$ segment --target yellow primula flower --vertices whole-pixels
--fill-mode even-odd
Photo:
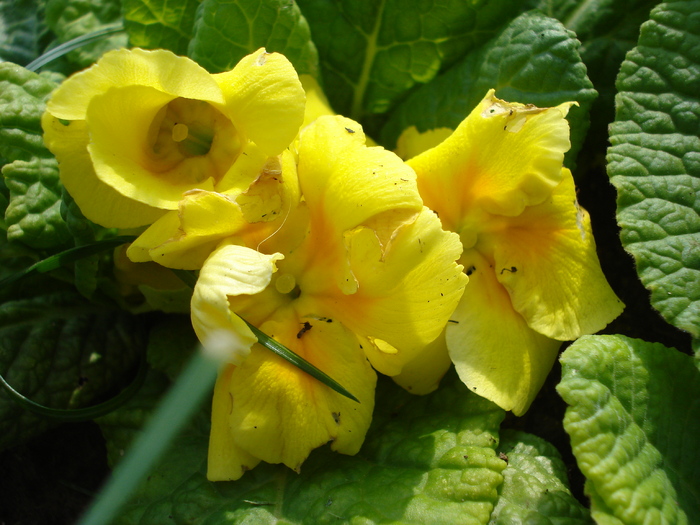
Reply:
[[[600,267],[588,215],[578,204],[572,175],[563,165],[564,153],[570,148],[569,129],[566,118],[570,103],[546,109],[498,100],[492,89],[455,131],[437,145],[407,161],[418,175],[418,188],[427,206],[436,211],[446,229],[459,233],[465,250],[460,260],[470,278],[468,288],[445,331],[448,353],[464,383],[477,393],[519,416],[525,412],[541,387],[554,362],[561,342],[599,331],[622,312],[623,305],[610,288]],[[413,129],[400,141],[408,157],[411,144],[424,144]],[[444,359],[444,349],[438,347],[434,353]]]
[[[42,121],[46,144],[59,160],[61,180],[87,218],[106,227],[132,228],[153,223],[169,210],[177,210],[183,194],[189,190],[224,191],[240,185],[237,174],[250,171],[250,166],[236,168],[252,152],[256,160],[279,155],[294,139],[304,119],[304,93],[294,68],[284,56],[261,49],[243,59],[229,72],[212,75],[191,60],[164,50],[121,49],[106,53],[94,66],[69,78],[53,93]]]
[[[357,122],[338,116],[320,116],[304,130],[299,140],[297,175],[303,197],[291,212],[283,228],[257,250],[241,244],[237,237],[226,239],[211,254],[202,267],[192,299],[192,323],[202,342],[224,329],[238,341],[218,379],[213,397],[208,476],[212,480],[236,479],[259,462],[282,463],[297,471],[311,450],[332,441],[333,450],[352,455],[359,450],[371,420],[377,371],[393,376],[401,374],[405,363],[416,360],[424,348],[436,340],[457,304],[468,279],[456,261],[462,250],[457,234],[443,231],[435,214],[423,206],[416,187],[415,173],[393,154],[379,147],[366,147],[363,131]],[[338,394],[258,344],[239,315],[332,377],[359,399],[359,404]]]

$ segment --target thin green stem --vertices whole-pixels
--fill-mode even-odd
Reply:
[[[107,38],[112,35],[125,31],[122,22],[106,26],[98,30],[81,36],[64,43],[48,51],[27,65],[26,69],[32,71],[36,71],[43,66],[78,48]]]

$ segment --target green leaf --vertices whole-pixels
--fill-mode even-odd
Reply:
[[[70,194],[63,188],[61,196],[61,216],[74,240],[75,246],[82,246],[94,243],[96,239],[96,233],[104,229],[86,219]],[[91,297],[97,287],[97,275],[99,268],[99,254],[93,254],[74,260],[74,283],[79,292],[87,298]]]
[[[566,28],[575,32],[582,45],[580,49],[581,58],[587,67],[589,77],[599,94],[591,111],[591,127],[587,138],[591,147],[604,148],[608,147],[607,136],[607,127],[614,119],[615,79],[627,52],[635,46],[638,38],[640,25],[649,18],[649,13],[659,0],[591,0],[584,2],[577,0],[541,0],[534,5],[548,15],[561,21]]]
[[[582,506],[572,495],[569,489],[566,468],[558,452],[554,446],[538,437],[518,431],[504,431],[497,451],[507,457],[507,468],[503,471],[504,481],[499,491],[499,500],[489,523],[493,525],[508,525],[516,523],[526,523],[530,525],[550,525],[555,523],[559,525],[575,525],[592,524],[589,511]]]
[[[426,3],[419,0],[354,0],[350,1],[296,0],[311,27],[313,39],[319,50],[322,75],[329,100],[336,111],[357,120],[366,115],[384,113],[392,107],[404,93],[416,85],[428,82],[441,70],[494,34],[495,30],[508,20],[504,13],[515,13],[519,3],[512,0],[498,2],[449,0],[443,0]]]
[[[11,62],[26,65],[38,56],[41,51],[40,38],[46,29],[41,12],[42,1],[37,0],[0,1],[0,59]]]
[[[562,380],[557,389],[568,405],[563,425],[571,439],[572,449],[581,470],[587,479],[585,489],[591,497],[592,513],[598,523],[617,523],[631,525],[654,522],[672,524],[700,523],[700,478],[697,474],[700,464],[700,374],[691,357],[657,343],[650,343],[621,336],[584,336],[562,354]]]
[[[131,377],[127,372],[132,369],[140,353],[145,351],[146,340],[142,322],[132,316],[86,302],[74,292],[55,292],[29,299],[10,301],[0,305],[0,373],[13,388],[37,403],[54,408],[78,408],[92,404],[107,394],[113,394],[113,387],[130,381]],[[8,396],[3,389],[0,393],[0,448],[8,447],[47,429],[51,422],[25,410]]]
[[[423,397],[411,396],[386,380],[382,384],[377,413],[362,451],[355,457],[334,454],[327,447],[314,451],[298,475],[285,467],[261,464],[236,482],[207,482],[205,476],[209,424],[206,412],[200,414],[184,432],[125,509],[117,523],[156,525],[177,522],[197,524],[282,523],[400,523],[404,524],[487,523],[495,502],[505,464],[496,454],[498,427],[505,413],[494,405],[472,394],[455,380],[434,394]],[[116,458],[129,440],[124,433],[115,433],[121,428],[133,429],[136,418],[146,418],[144,398],[108,416],[109,426],[103,426],[111,456]]]
[[[0,63],[0,157],[9,162],[16,160],[30,161],[35,157],[50,157],[51,155],[43,144],[41,118],[49,95],[57,85],[48,74],[38,74],[31,72],[20,66],[10,63]]]
[[[586,74],[586,69],[578,53],[579,44],[574,35],[563,27],[561,23],[538,12],[526,12],[510,22],[498,36],[445,73],[407,98],[392,116],[382,132],[383,142],[392,147],[403,130],[414,125],[421,131],[442,127],[456,128],[483,97],[490,88],[495,88],[498,97],[511,102],[531,103],[541,107],[551,107],[567,101],[576,100],[580,106],[571,108],[568,118],[570,124],[572,148],[567,154],[566,163],[570,166],[582,144],[588,125],[588,114],[596,93]]]
[[[120,0],[48,0],[46,6],[45,21],[57,36],[61,43],[101,29],[121,20]],[[127,38],[125,34],[119,34],[79,48],[67,54],[69,60],[81,68],[89,66],[108,50],[126,46]]]
[[[635,259],[638,275],[651,294],[651,303],[670,324],[689,332],[695,338],[700,337],[700,99],[700,19],[696,16],[700,8],[700,0],[660,4],[642,27],[638,46],[628,54],[618,77],[617,116],[611,127],[608,173],[618,192],[617,217],[624,247]]]
[[[189,56],[211,72],[216,73],[230,70],[246,55],[253,52],[261,47],[265,47],[268,52],[280,52],[290,60],[299,74],[318,75],[318,55],[310,34],[309,26],[293,0],[203,0],[198,12],[192,41],[189,48]]]
[[[179,55],[185,55],[191,38],[199,0],[184,0],[175,2],[164,0],[122,0],[122,10],[125,28],[128,32],[130,45],[150,49],[162,48],[170,50]]]
[[[10,201],[5,214],[7,229],[7,237],[9,241],[18,241],[36,249],[52,248],[64,245],[70,240],[71,236],[60,212],[62,187],[59,176],[56,158],[35,158],[28,162],[18,160],[3,167],[2,173],[10,193]]]
[[[62,189],[58,172],[57,161],[44,145],[41,118],[49,95],[56,86],[54,74],[36,74],[12,63],[0,63],[0,156],[10,162],[1,169],[9,192],[9,203],[5,212],[5,221],[8,241],[18,241],[37,249],[55,248],[64,245],[70,238],[70,233],[60,214]]]
[[[195,334],[188,316],[178,315],[171,315],[166,317],[151,329],[148,346],[148,361],[154,369],[166,374],[170,380],[174,380],[192,355],[193,350],[197,348],[198,340]]]

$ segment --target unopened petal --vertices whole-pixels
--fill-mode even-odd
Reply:
[[[510,410],[517,415],[522,415],[528,408],[543,384],[554,363],[561,343],[546,337],[529,328],[526,322],[512,307],[508,293],[498,282],[493,269],[488,261],[472,250],[463,257],[470,280],[464,295],[452,318],[446,329],[446,338],[450,356],[461,379],[471,391],[492,401],[505,410]]]
[[[420,133],[415,126],[411,126],[403,131],[398,139],[395,151],[398,156],[405,160],[410,159],[430,149],[439,145],[453,133],[452,129],[443,127],[430,130]]]

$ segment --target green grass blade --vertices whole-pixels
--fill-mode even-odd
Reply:
[[[109,25],[90,33],[81,36],[64,43],[48,51],[27,65],[26,69],[32,71],[36,71],[43,66],[80,47],[109,37],[113,35],[124,31],[123,23],[118,23]]]
[[[112,521],[116,514],[142,480],[151,470],[156,462],[179,431],[199,407],[205,396],[211,394],[220,362],[200,347],[194,354],[186,368],[162,400],[143,431],[135,441],[125,458],[116,468],[97,498],[80,521],[78,525],[107,525]]]
[[[32,265],[21,271],[0,280],[0,288],[7,286],[33,273],[45,273],[57,269],[63,265],[89,256],[126,243],[132,242],[136,237],[132,236],[121,236],[99,241],[91,244],[80,246],[66,250],[42,260]]]
[[[286,347],[257,328],[241,317],[257,338],[259,343],[266,348],[338,393],[354,401],[359,403],[358,399],[340,384],[315,366],[293,352]],[[195,275],[191,271],[179,270],[172,270],[189,286],[194,288],[197,280]]]
[[[107,414],[111,412],[128,401],[141,387],[145,379],[147,370],[148,369],[145,354],[143,354],[137,374],[132,382],[116,396],[100,404],[78,409],[59,409],[44,406],[29,399],[17,391],[0,375],[0,384],[13,400],[32,413],[64,422],[88,421]]]

